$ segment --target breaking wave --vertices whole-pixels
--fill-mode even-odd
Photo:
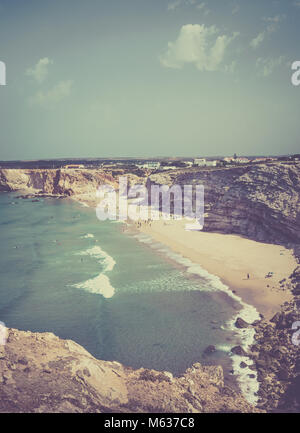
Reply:
[[[100,294],[105,298],[110,298],[114,296],[115,292],[115,288],[111,285],[109,277],[105,274],[112,271],[116,263],[114,259],[108,254],[102,250],[100,246],[95,246],[77,254],[84,256],[88,256],[95,257],[103,267],[101,273],[97,276],[81,283],[73,285],[78,288],[83,289],[91,293],[95,293]]]

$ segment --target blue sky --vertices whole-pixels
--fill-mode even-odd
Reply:
[[[167,156],[283,154],[299,152],[300,87],[291,86],[291,62],[300,59],[300,0],[205,0],[85,0],[0,0],[0,60],[7,64],[7,86],[0,86],[0,121],[1,159],[31,159],[68,157]]]

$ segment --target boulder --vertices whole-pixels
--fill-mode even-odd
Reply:
[[[270,322],[275,323],[275,324],[278,323],[281,317],[281,313],[279,312],[275,314],[270,320]]]
[[[244,349],[240,346],[236,346],[231,349],[231,351],[232,353],[240,356],[247,356],[247,354]]]
[[[235,325],[236,327],[241,329],[244,328],[248,328],[250,326],[246,321],[239,317],[238,317],[235,323]]]
[[[214,345],[210,345],[204,350],[203,354],[205,355],[209,355],[215,352],[216,350],[215,346]]]

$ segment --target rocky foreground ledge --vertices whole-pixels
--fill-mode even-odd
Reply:
[[[261,412],[249,404],[239,393],[224,385],[223,372],[222,367],[202,366],[198,363],[187,370],[183,376],[176,378],[169,372],[159,372],[142,368],[137,370],[126,367],[117,362],[109,362],[97,360],[82,347],[71,340],[63,340],[51,333],[35,333],[9,329],[6,346],[0,346],[0,412],[34,412],[38,413],[61,412],[81,413],[94,412],[134,412],[152,413],[157,412],[185,413],[210,412]]]

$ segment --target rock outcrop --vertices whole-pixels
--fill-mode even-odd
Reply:
[[[300,412],[300,389],[299,385],[300,371],[300,359],[299,346],[293,344],[292,336],[296,331],[292,329],[293,323],[300,321],[300,311],[295,308],[295,302],[291,302],[284,306],[281,312],[276,314],[270,322],[263,320],[256,326],[255,344],[250,348],[250,356],[253,360],[258,373],[258,379],[260,386],[258,394],[260,398],[258,403],[260,407],[270,412],[278,411],[283,412]]]
[[[9,329],[6,346],[0,346],[0,412],[85,412],[129,412],[138,413],[169,412],[173,413],[222,412],[260,412],[245,401],[245,398],[224,384],[222,367],[194,365],[186,371],[183,376],[176,378],[169,372],[159,372],[142,368],[137,370],[125,367],[117,362],[109,362],[97,360],[82,347],[71,340],[62,340],[51,333],[33,333]]]

